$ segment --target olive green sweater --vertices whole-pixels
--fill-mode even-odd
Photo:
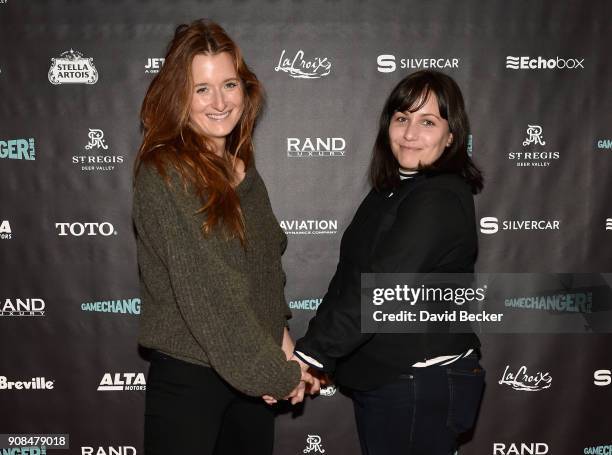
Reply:
[[[246,252],[238,239],[227,240],[218,228],[206,238],[200,230],[205,215],[195,213],[203,204],[192,192],[185,192],[179,178],[173,175],[170,189],[154,168],[143,164],[135,180],[133,215],[136,229],[142,305],[141,310],[139,343],[144,347],[156,349],[173,357],[196,364],[211,366],[221,377],[238,390],[253,396],[271,395],[277,398],[285,397],[299,383],[300,371],[297,362],[288,362],[280,347],[286,320],[290,315],[284,296],[284,275],[281,263],[281,255],[287,245],[286,237],[272,211],[265,185],[254,167],[248,169],[243,180],[236,188],[245,222],[247,245]]]

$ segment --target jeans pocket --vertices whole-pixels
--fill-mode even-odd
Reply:
[[[473,427],[478,411],[481,400],[484,387],[485,371],[475,362],[475,366],[472,370],[467,370],[455,368],[447,368],[447,372],[449,392],[449,405],[447,425],[456,433],[459,434],[469,430]]]

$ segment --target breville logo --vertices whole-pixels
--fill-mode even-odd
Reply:
[[[83,235],[92,236],[98,236],[96,235],[106,236],[117,235],[117,232],[111,223],[107,222],[98,223],[92,222],[84,222],[86,223],[75,222],[71,223],[67,222],[62,222],[58,223],[55,223],[55,228],[59,231],[57,236],[66,236],[70,235],[78,237]]]
[[[0,376],[0,390],[50,390],[54,388],[54,381],[48,380],[44,377],[34,377],[27,381],[8,381],[6,376]]]

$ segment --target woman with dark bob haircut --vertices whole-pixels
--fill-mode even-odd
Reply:
[[[285,300],[281,255],[288,241],[273,213],[266,188],[254,165],[252,136],[263,101],[263,88],[254,73],[248,68],[238,47],[219,25],[206,19],[178,26],[168,49],[163,68],[150,84],[141,109],[143,140],[136,159],[133,214],[136,231],[142,302],[139,344],[150,351],[151,362],[146,389],[144,445],[146,455],[195,454],[272,454],[274,414],[265,401],[288,398],[294,403],[303,400],[306,381],[315,393],[319,383],[296,362],[287,360],[293,355],[293,344],[286,325],[290,313]]]
[[[479,340],[475,334],[429,326],[418,333],[361,333],[360,280],[363,273],[473,273],[477,254],[477,236],[473,196],[483,188],[483,176],[467,154],[470,129],[460,88],[452,78],[436,71],[420,71],[407,76],[392,91],[383,108],[370,166],[370,178],[372,189],[361,204],[342,238],[338,267],[324,298],[304,337],[297,341],[294,356],[302,363],[334,376],[336,381],[351,391],[362,452],[368,455],[390,454],[449,455],[456,449],[458,436],[472,427],[479,407],[484,383],[484,372],[479,363]]]

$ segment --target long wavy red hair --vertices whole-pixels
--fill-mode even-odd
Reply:
[[[185,191],[191,190],[200,198],[203,204],[199,211],[205,213],[206,218],[202,225],[202,231],[206,236],[218,225],[224,228],[229,237],[238,237],[244,247],[246,243],[244,223],[238,197],[233,186],[235,160],[229,160],[214,153],[213,143],[190,123],[190,109],[193,87],[191,68],[194,57],[199,54],[212,55],[227,52],[233,59],[244,93],[244,111],[237,125],[226,138],[226,152],[243,160],[246,170],[253,164],[253,131],[263,104],[263,88],[254,73],[248,68],[238,47],[220,25],[202,18],[191,23],[178,26],[168,49],[163,67],[150,84],[143,102],[140,115],[143,132],[143,140],[135,160],[135,176],[143,163],[152,163],[170,186],[168,170],[173,169],[179,172]]]

